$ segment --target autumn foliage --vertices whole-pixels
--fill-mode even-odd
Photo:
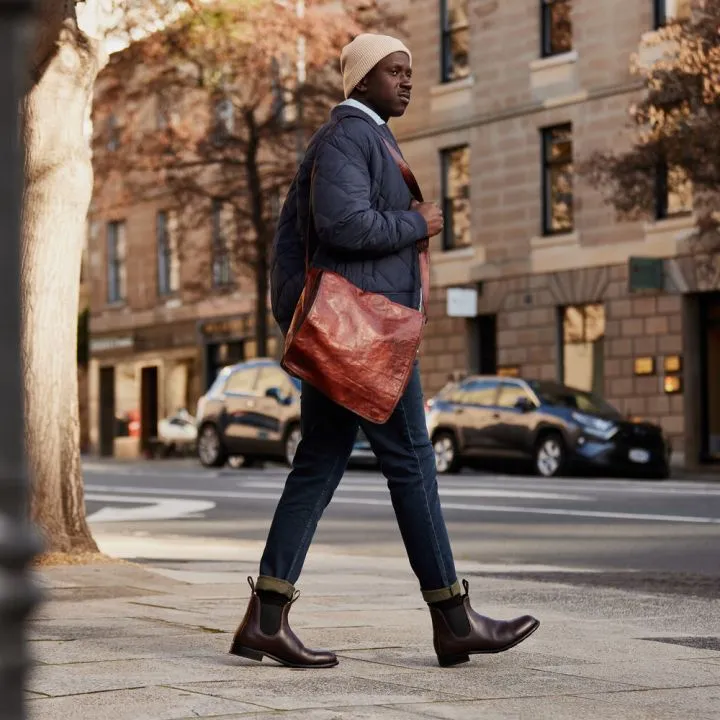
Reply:
[[[114,175],[121,177],[128,203],[161,193],[170,196],[177,211],[182,256],[192,255],[203,285],[212,276],[213,253],[228,253],[232,261],[233,277],[255,283],[258,354],[266,354],[269,253],[279,206],[296,170],[298,158],[312,132],[325,121],[332,106],[342,99],[339,72],[339,50],[356,34],[366,29],[390,32],[400,23],[372,0],[347,2],[254,0],[195,4],[168,24],[114,56],[99,83],[95,106],[96,138],[94,152],[97,179],[101,182]],[[203,255],[181,241],[192,229],[205,228],[211,234],[218,206],[222,225],[215,232],[223,246]]]

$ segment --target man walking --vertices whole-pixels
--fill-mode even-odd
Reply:
[[[331,667],[338,663],[334,653],[307,649],[289,628],[288,612],[298,596],[294,588],[320,518],[344,474],[359,427],[364,430],[387,479],[392,502],[409,560],[431,613],[436,654],[442,667],[467,662],[471,654],[501,652],[519,644],[537,629],[539,622],[529,615],[501,622],[477,614],[470,605],[467,583],[459,584],[439,499],[434,454],[427,431],[419,370],[416,362],[408,387],[388,422],[379,425],[363,420],[307,384],[303,382],[301,404],[302,439],[273,520],[260,568],[247,611],[233,641],[231,653],[257,660],[267,656],[289,667]],[[304,283],[306,242],[314,266],[338,273],[363,290],[381,294],[407,307],[418,308],[422,305],[418,247],[443,230],[442,212],[432,203],[415,203],[387,144],[400,151],[386,121],[403,115],[410,103],[412,88],[412,57],[402,41],[387,36],[366,34],[356,37],[341,53],[341,69],[346,100],[333,110],[330,121],[315,134],[284,203],[275,240],[272,275],[273,315],[286,334]]]

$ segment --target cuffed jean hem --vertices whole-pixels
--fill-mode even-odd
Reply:
[[[291,600],[295,592],[295,588],[292,584],[285,580],[262,575],[258,577],[256,585],[256,590],[273,592],[284,595]]]
[[[457,581],[449,587],[433,590],[424,590],[421,592],[426,603],[430,604],[450,599],[462,593],[460,582]]]

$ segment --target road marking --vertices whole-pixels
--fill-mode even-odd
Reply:
[[[517,491],[510,489],[504,490],[488,488],[447,488],[440,486],[439,490],[440,496],[491,497],[499,497],[523,499],[556,500],[595,501],[593,497],[586,495],[578,495],[550,493],[527,491]],[[335,492],[355,492],[370,493],[387,492],[386,484],[368,485],[345,485],[341,484]],[[279,488],[277,483],[265,481],[238,482],[238,487],[243,488],[274,489]]]
[[[138,508],[124,508],[104,507],[92,514],[86,519],[90,522],[128,522],[140,520],[169,520],[187,518],[212,509],[216,507],[216,502],[198,500],[170,499],[163,497],[148,497],[144,495],[118,495],[107,493],[98,493],[92,492],[85,495],[86,500],[113,503],[142,503],[146,505]]]
[[[537,508],[517,506],[483,505],[476,505],[457,503],[443,503],[443,509],[461,510],[474,512],[526,514],[628,520],[655,522],[702,524],[720,525],[720,518],[653,514],[629,513],[549,508]],[[276,493],[198,490],[124,487],[116,487],[116,491],[171,496],[203,497],[269,500],[277,502],[280,494]],[[369,498],[357,498],[335,497],[334,504],[346,504],[390,507],[389,501]],[[108,491],[106,487],[86,486],[91,491],[101,490]]]

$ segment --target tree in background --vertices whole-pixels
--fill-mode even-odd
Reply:
[[[720,209],[718,191],[720,187],[720,0],[693,0],[689,12],[656,32],[635,62],[633,72],[643,79],[645,90],[643,97],[631,107],[630,114],[634,135],[632,146],[625,152],[596,152],[582,168],[595,186],[605,190],[609,201],[624,218],[667,216],[681,210],[691,210],[696,218],[696,231],[689,241],[688,251],[695,255],[706,285],[716,285],[720,277],[717,259],[720,254]],[[660,57],[654,64],[642,65],[642,59],[653,53]]]
[[[330,108],[341,98],[338,58],[342,47],[357,33],[379,27],[387,32],[400,23],[374,0],[283,2],[271,0],[236,1],[196,4],[164,28],[133,44],[112,59],[95,105],[96,126],[95,165],[98,178],[121,177],[128,202],[165,194],[177,215],[175,230],[182,239],[180,256],[191,259],[199,277],[192,283],[206,293],[210,285],[218,289],[235,287],[239,274],[254,284],[257,355],[267,355],[269,255],[279,206],[297,168],[297,159],[312,131],[326,120]],[[212,236],[211,247],[197,248],[188,241],[188,230],[207,229]]]

